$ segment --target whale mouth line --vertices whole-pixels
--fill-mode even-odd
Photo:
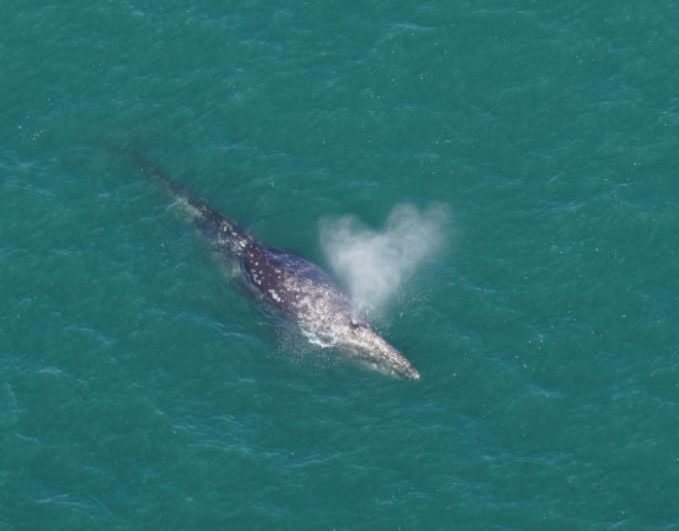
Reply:
[[[420,380],[420,374],[406,359],[401,356],[401,359],[396,361],[386,357],[381,357],[373,352],[369,351],[367,352],[361,349],[353,347],[343,349],[349,352],[356,361],[369,367],[374,370],[383,374],[397,378]]]
[[[380,359],[375,353],[353,346],[343,346],[340,341],[332,337],[327,336],[302,327],[299,327],[302,334],[310,344],[323,349],[336,349],[341,350],[348,354],[358,363],[366,366],[378,372],[397,378],[402,378],[414,380],[419,380],[421,376],[418,370],[409,365],[403,366],[399,363],[391,363],[388,358]]]

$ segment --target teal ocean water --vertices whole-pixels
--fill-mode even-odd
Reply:
[[[679,95],[679,12],[675,3],[503,1],[461,2],[206,2],[125,0],[56,3],[5,1],[0,28],[0,529],[485,529],[679,529]],[[285,324],[276,323],[240,294],[195,231],[153,182],[109,148],[133,144],[185,185],[268,243],[292,250],[330,269],[319,230],[322,222],[350,214],[379,232],[395,206],[445,204],[451,213],[443,249],[429,257],[383,309],[375,327],[420,369],[420,381],[396,380],[298,343]]]

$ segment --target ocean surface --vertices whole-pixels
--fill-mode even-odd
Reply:
[[[164,1],[49,2],[5,0],[0,28],[0,530],[249,529],[679,530],[679,11],[675,2],[422,1],[414,2]],[[248,300],[170,199],[117,149],[124,144],[138,149],[181,183],[269,244],[291,250],[331,270],[320,227],[349,214],[379,235],[397,204],[423,211],[440,204],[450,212],[439,251],[430,255],[381,307],[374,326],[412,361],[423,377],[418,381],[394,380],[306,342],[295,331]]]

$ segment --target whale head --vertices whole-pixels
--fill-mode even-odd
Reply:
[[[339,316],[339,323],[335,322],[334,333],[335,345],[349,354],[353,358],[375,370],[391,376],[416,380],[420,379],[420,375],[416,368],[394,347],[385,340],[367,323],[354,317]]]

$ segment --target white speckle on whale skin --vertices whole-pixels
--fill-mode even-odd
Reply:
[[[270,288],[269,293],[270,295],[273,300],[277,302],[281,302],[281,298],[280,297],[276,292],[275,290],[271,289]]]

